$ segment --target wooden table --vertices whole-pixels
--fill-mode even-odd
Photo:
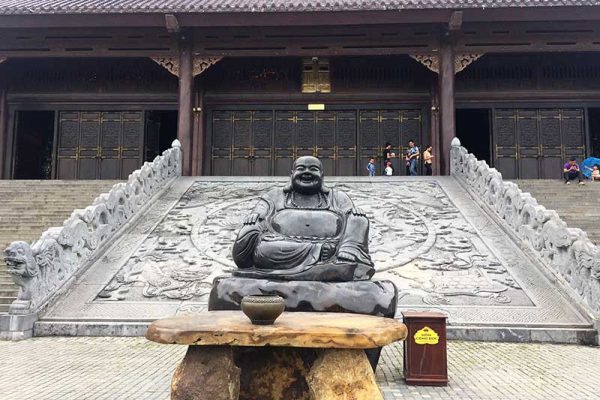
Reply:
[[[374,374],[363,349],[377,348],[405,338],[407,334],[406,327],[397,320],[365,315],[340,313],[284,312],[273,325],[253,325],[241,311],[212,311],[197,314],[180,316],[156,321],[147,329],[146,338],[157,343],[189,345],[187,354],[174,373],[171,387],[173,400],[193,399],[224,400],[378,400],[383,398],[376,384]]]

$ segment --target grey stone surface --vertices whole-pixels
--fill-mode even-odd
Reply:
[[[515,183],[504,181],[499,171],[489,167],[485,161],[480,161],[455,140],[451,152],[451,173],[475,197],[479,198],[487,211],[495,214],[505,222],[509,229],[518,239],[526,243],[538,260],[557,277],[557,281],[572,289],[568,291],[575,301],[579,301],[594,318],[600,318],[600,249],[589,240],[585,232],[579,229],[569,228],[556,212],[538,204],[535,198],[519,189]]]
[[[336,178],[327,180],[328,185],[341,188],[351,196],[357,206],[365,210],[371,222],[369,248],[377,271],[373,280],[392,280],[399,289],[398,310],[434,310],[449,314],[450,328],[465,333],[474,327],[487,328],[476,338],[501,338],[503,329],[543,329],[554,332],[563,329],[583,330],[587,336],[593,330],[592,325],[545,274],[532,249],[512,239],[501,222],[487,215],[489,211],[482,209],[455,179],[450,177],[418,178]],[[178,179],[151,207],[141,219],[127,227],[121,238],[73,285],[71,290],[43,315],[36,329],[36,335],[50,334],[51,330],[73,332],[69,325],[85,326],[85,332],[103,332],[103,323],[114,321],[133,327],[167,316],[205,310],[214,276],[229,276],[235,266],[231,258],[231,247],[241,220],[260,194],[276,185],[285,185],[287,178],[226,178],[220,177],[186,178]],[[565,338],[572,342],[573,335],[556,335]]]
[[[166,189],[175,177],[181,175],[181,155],[180,146],[176,140],[173,147],[132,173],[127,182],[114,185],[110,192],[98,196],[92,205],[82,210],[75,210],[61,227],[50,228],[42,234],[41,238],[30,245],[25,242],[12,242],[5,251],[5,258],[7,269],[20,289],[16,300],[9,306],[9,314],[17,316],[11,319],[11,326],[19,325],[23,326],[32,319],[27,316],[40,312],[50,302],[69,287],[79,273],[104,252],[118,236],[120,229],[142,213],[155,195]],[[24,316],[19,323],[14,322],[20,315]],[[30,323],[25,330],[30,330],[34,327]]]
[[[4,400],[126,400],[168,400],[170,396],[170,384],[174,370],[186,353],[186,346],[166,346],[147,341],[143,338],[54,338],[36,338],[20,342],[0,342],[0,375],[2,379],[0,398]],[[407,386],[403,380],[403,351],[401,342],[385,347],[376,374],[377,382],[387,400],[541,400],[550,399],[573,400],[598,400],[600,383],[600,347],[541,344],[465,342],[450,341],[448,345],[448,363],[449,383],[448,387],[427,387]]]

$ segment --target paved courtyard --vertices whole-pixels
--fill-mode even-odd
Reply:
[[[184,353],[186,347],[153,344],[142,338],[37,338],[20,342],[0,342],[0,400],[41,399],[63,400],[76,399],[96,400],[103,399],[155,399],[168,400],[171,374]],[[471,342],[450,342],[449,347],[449,365],[450,383],[448,387],[412,387],[405,385],[402,379],[402,344],[385,347],[377,378],[386,400],[407,399],[436,399],[533,400],[540,399],[583,400],[600,399],[600,348],[568,345],[491,343]]]

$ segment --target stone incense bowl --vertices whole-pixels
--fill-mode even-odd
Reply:
[[[285,308],[285,300],[281,297],[277,295],[263,294],[261,295],[252,295],[243,297],[241,304],[241,308],[244,314],[251,320],[252,324],[263,325],[268,325],[273,324],[276,319],[281,315]]]

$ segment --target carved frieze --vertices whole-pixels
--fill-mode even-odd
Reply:
[[[526,306],[532,303],[507,269],[503,261],[497,258],[436,182],[405,182],[401,185],[373,184],[367,187],[358,183],[338,182],[331,184],[349,194],[357,207],[366,211],[371,222],[369,249],[377,271],[374,279],[394,281],[401,291],[401,304],[422,305],[458,305],[462,304],[491,305],[506,304]],[[228,275],[236,268],[231,257],[231,250],[242,219],[254,205],[258,197],[273,186],[272,182],[261,183],[229,182],[195,182],[177,204],[162,220],[98,295],[95,301],[157,301],[180,300],[201,303],[206,301],[215,277]],[[373,191],[378,193],[377,199],[373,199]]]
[[[192,73],[194,77],[201,74],[213,65],[220,61],[223,57],[205,57],[193,56],[193,62]],[[172,74],[178,77],[179,75],[179,57],[152,57],[151,59],[155,62],[160,65],[167,70]]]
[[[483,54],[471,53],[465,53],[461,54],[455,54],[455,64],[454,62],[455,73],[462,71],[474,62],[483,56]],[[439,73],[439,57],[435,54],[413,54],[409,56],[423,65],[430,70],[436,73]]]

